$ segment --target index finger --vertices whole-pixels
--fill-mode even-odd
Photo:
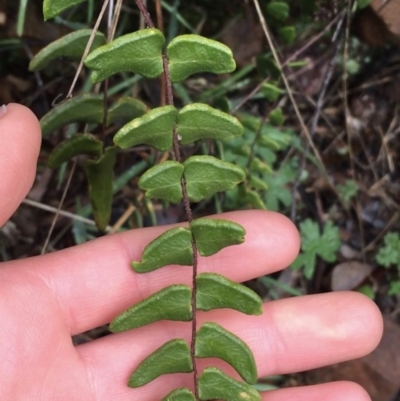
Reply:
[[[41,143],[40,125],[37,119],[29,109],[21,105],[15,104],[11,104],[0,107],[0,175],[1,173],[0,186],[1,205],[0,212],[0,228],[16,209],[31,187],[36,173],[36,165]]]
[[[139,274],[132,271],[130,264],[132,260],[141,260],[141,255],[145,246],[169,227],[153,227],[136,230],[101,238],[86,244],[43,256],[31,258],[28,267],[26,261],[9,262],[9,275],[21,275],[21,281],[32,275],[41,278],[34,281],[38,292],[50,291],[57,301],[71,334],[79,333],[109,322],[113,318],[124,309],[168,285],[179,283],[191,285],[192,268],[183,266],[167,266],[151,273]],[[242,245],[227,247],[212,257],[200,258],[199,271],[217,272],[226,276],[235,281],[241,282],[276,271],[289,265],[297,254],[299,247],[299,238],[296,228],[287,218],[274,212],[256,211],[244,211],[223,214],[222,218],[234,221],[244,226],[247,232],[245,241]]]

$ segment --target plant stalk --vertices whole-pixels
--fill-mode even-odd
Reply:
[[[198,374],[195,355],[196,334],[197,330],[196,300],[197,286],[196,280],[198,271],[198,256],[197,245],[193,236],[192,237],[193,266],[192,281],[192,293],[191,304],[193,317],[192,322],[190,353],[193,367],[194,393],[196,400],[199,401],[198,380]],[[166,104],[174,106],[173,89],[169,71],[168,58],[164,49],[162,56],[164,73],[164,80],[166,95]],[[193,216],[187,192],[187,186],[184,177],[181,178],[181,183],[185,213],[189,224],[193,221]],[[149,28],[154,28],[154,24],[148,11],[142,0],[135,0],[137,5],[145,20]],[[173,153],[175,161],[182,162],[179,146],[179,142],[175,123],[173,130]]]

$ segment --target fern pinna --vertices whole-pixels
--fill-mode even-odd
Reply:
[[[131,118],[114,136],[114,146],[104,148],[103,142],[88,133],[74,135],[59,145],[50,156],[49,164],[54,168],[78,154],[89,154],[93,159],[86,160],[84,169],[89,182],[92,205],[97,224],[104,229],[110,216],[112,197],[113,171],[118,150],[138,145],[148,145],[162,152],[171,151],[174,159],[151,167],[140,178],[139,185],[147,197],[173,203],[183,203],[189,226],[169,229],[145,247],[141,261],[132,261],[132,269],[141,275],[169,265],[192,266],[192,286],[178,283],[165,288],[129,308],[114,319],[109,326],[112,332],[131,330],[159,320],[192,322],[192,334],[189,344],[184,338],[172,339],[157,349],[137,366],[129,378],[128,386],[135,388],[145,385],[161,375],[171,373],[193,373],[193,388],[177,388],[162,400],[175,401],[213,400],[258,401],[261,395],[251,386],[257,379],[256,365],[250,348],[238,337],[214,322],[205,322],[198,328],[196,312],[222,308],[231,308],[246,314],[257,315],[262,314],[262,301],[252,290],[225,277],[212,273],[198,273],[198,255],[205,257],[213,255],[226,247],[244,242],[245,229],[232,221],[206,218],[192,218],[191,202],[199,202],[219,192],[231,189],[247,178],[242,168],[209,155],[194,155],[183,161],[180,154],[180,147],[202,139],[211,139],[224,141],[243,135],[243,127],[235,117],[201,103],[190,104],[179,110],[174,106],[172,84],[184,80],[192,74],[203,72],[219,74],[233,72],[235,63],[229,48],[218,42],[195,35],[179,35],[166,46],[163,33],[155,28],[148,12],[141,0],[135,0],[149,28],[125,35],[107,43],[104,35],[84,30],[73,32],[45,48],[31,61],[30,69],[36,70],[46,67],[54,58],[62,56],[81,57],[90,37],[91,51],[83,62],[92,72],[91,79],[93,83],[100,83],[119,72],[130,72],[154,79],[163,74],[166,88],[166,105],[150,110],[139,100],[124,97],[105,112],[103,95],[89,94],[73,97],[49,112],[41,121],[44,136],[66,124],[77,121],[108,126],[121,117]],[[243,381],[232,378],[217,368],[210,366],[199,372],[196,363],[196,358],[221,358],[235,369]],[[54,17],[67,8],[85,0],[44,0],[44,14],[46,19]]]

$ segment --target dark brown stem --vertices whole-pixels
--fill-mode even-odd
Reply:
[[[108,120],[108,87],[109,82],[108,78],[104,81],[104,85],[103,92],[104,90],[103,109],[103,113],[102,132],[102,138],[104,146],[105,146],[106,140],[107,118]]]
[[[142,15],[146,22],[146,23],[149,28],[154,28],[154,23],[153,23],[150,15],[145,5],[143,4],[142,0],[136,0],[136,3]]]
[[[192,294],[191,303],[193,314],[190,352],[193,366],[194,392],[196,400],[199,401],[198,380],[198,374],[195,353],[196,336],[197,328],[196,299],[197,285],[196,280],[198,269],[198,257],[197,246],[194,238],[192,235],[193,268],[192,281]],[[166,54],[163,50],[162,58],[163,62],[165,91],[166,93],[166,104],[174,106],[174,102],[172,82],[170,77],[168,59]],[[190,201],[188,197],[186,181],[182,177],[181,183],[184,207],[188,222],[191,223],[193,219],[192,211],[190,205]],[[173,149],[174,159],[179,162],[181,162],[181,158],[179,146],[179,140],[175,125],[173,129]],[[142,1],[143,0],[135,0],[147,24],[150,28],[154,27],[151,17]]]

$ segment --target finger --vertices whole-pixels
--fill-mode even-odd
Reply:
[[[32,185],[36,172],[36,164],[40,148],[41,138],[40,126],[37,119],[29,109],[23,106],[16,104],[9,104],[6,108],[6,112],[0,118],[0,136],[1,140],[0,153],[0,197],[1,201],[0,216],[0,226],[2,226],[17,208],[28,192]],[[4,110],[5,106],[1,109]]]
[[[353,401],[371,401],[371,399],[365,390],[357,384],[350,382],[336,382],[330,383],[303,387],[289,388],[263,393],[263,401],[285,401],[289,400],[304,401]]]
[[[376,305],[366,297],[357,293],[343,292],[300,297],[265,303],[263,316],[246,316],[230,310],[221,310],[198,314],[199,321],[215,321],[244,340],[254,353],[260,377],[303,371],[360,357],[372,351],[378,343],[382,334],[382,317]],[[144,358],[167,341],[174,338],[184,338],[190,340],[190,325],[185,323],[169,322],[160,322],[123,333],[115,334],[77,347],[78,353],[95,381],[94,388],[98,388],[98,400],[105,400],[113,392],[121,395],[120,400],[137,397],[144,401],[154,399],[160,399],[175,388],[182,386],[192,387],[192,375],[163,375],[141,389],[127,389],[126,384],[130,374]],[[217,360],[212,363],[232,374],[232,369],[226,369],[226,365]],[[210,365],[209,360],[199,360],[200,369]]]
[[[45,285],[37,291],[51,290],[57,299],[71,333],[79,333],[108,322],[124,309],[160,289],[177,282],[185,284],[191,284],[192,268],[183,266],[168,266],[147,274],[137,274],[130,269],[131,260],[140,260],[143,249],[150,241],[163,232],[166,228],[157,227],[132,231],[104,238],[79,246],[41,257],[31,258],[28,266],[22,262],[9,263],[8,276],[17,274],[24,278],[31,274],[41,277]],[[247,232],[245,244],[227,248],[212,257],[200,258],[199,271],[217,272],[237,281],[245,281],[283,268],[290,264],[297,254],[299,247],[299,237],[296,229],[288,219],[276,213],[260,211],[225,213],[222,218],[233,220],[244,226]]]

